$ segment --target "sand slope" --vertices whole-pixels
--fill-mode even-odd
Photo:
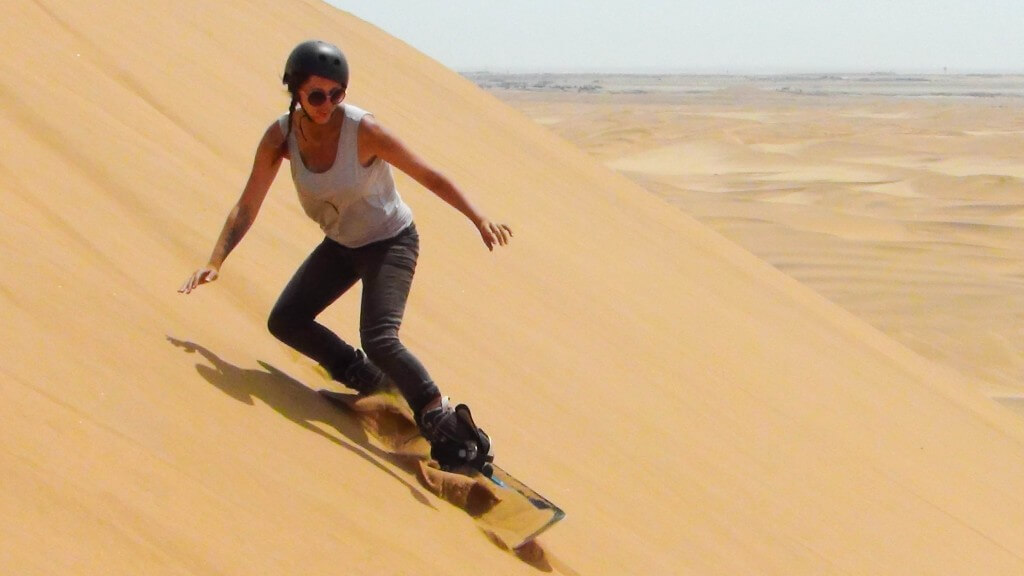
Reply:
[[[0,572],[15,574],[479,574],[530,574],[537,570],[492,545],[463,513],[429,495],[408,472],[367,444],[356,424],[315,396],[319,376],[265,332],[265,317],[279,289],[318,239],[282,172],[253,230],[228,261],[222,279],[185,299],[174,290],[205,257],[246,176],[256,141],[287,102],[275,83],[283,57],[298,40],[318,36],[343,44],[354,66],[349,101],[367,108],[472,192],[480,204],[518,230],[514,247],[489,255],[462,217],[407,181],[400,183],[418,218],[424,248],[404,337],[452,397],[467,401],[498,441],[502,463],[564,507],[570,517],[543,540],[552,567],[565,574],[883,574],[1019,574],[1024,568],[1024,433],[1019,422],[960,381],[707,229],[386,34],[318,2],[153,2],[142,13],[134,3],[15,2],[4,3],[0,88],[3,154],[0,158],[2,277],[0,281],[0,423]],[[348,337],[356,336],[354,294],[321,317]]]

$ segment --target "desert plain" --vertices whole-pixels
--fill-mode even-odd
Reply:
[[[993,74],[901,74],[891,73],[815,73],[764,75],[540,74],[468,73],[482,87],[585,150],[601,161],[926,357],[963,373],[981,392],[1019,410],[1024,396],[1024,76]]]

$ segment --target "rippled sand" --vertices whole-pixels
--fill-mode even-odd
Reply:
[[[679,79],[633,81],[623,77],[566,78],[548,82],[601,87],[585,95],[535,88],[530,91],[499,89],[497,80],[487,83],[495,94],[622,173],[925,356],[962,371],[986,394],[1000,398],[1024,393],[1024,120],[1019,77],[923,77],[910,80],[868,76],[847,80],[800,77]],[[961,94],[957,97],[914,97],[919,94]]]

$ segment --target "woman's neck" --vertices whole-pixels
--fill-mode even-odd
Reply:
[[[341,105],[338,105],[332,112],[330,119],[324,124],[318,124],[310,118],[305,110],[299,109],[299,128],[300,136],[305,140],[314,144],[326,140],[336,139],[340,126],[343,115]]]

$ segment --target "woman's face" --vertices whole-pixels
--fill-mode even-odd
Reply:
[[[335,108],[345,98],[345,89],[335,81],[318,76],[312,76],[299,87],[300,103],[310,118],[318,124],[324,124],[329,121]]]

